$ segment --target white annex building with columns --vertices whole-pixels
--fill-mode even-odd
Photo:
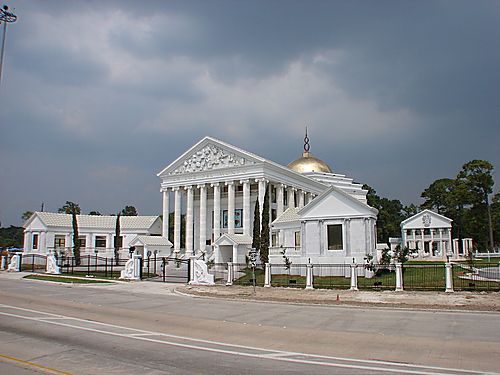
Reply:
[[[262,215],[265,192],[269,188],[269,215],[271,223],[271,235],[270,262],[282,262],[282,248],[295,257],[295,263],[307,262],[310,257],[315,262],[352,262],[353,257],[360,263],[367,254],[375,254],[376,243],[375,228],[377,211],[367,205],[366,197],[367,191],[359,184],[342,174],[333,173],[329,166],[309,153],[309,141],[306,134],[303,156],[284,166],[214,138],[205,137],[172,162],[159,173],[163,198],[163,235],[173,243],[172,254],[179,257],[207,255],[205,259],[213,259],[216,263],[231,262],[243,263],[251,246],[255,205],[258,198]],[[168,234],[169,214],[173,210],[173,233]],[[184,214],[186,223],[181,243],[181,221]]]

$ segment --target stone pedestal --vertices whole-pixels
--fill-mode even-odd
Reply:
[[[268,263],[266,263],[265,266],[265,276],[264,287],[271,287],[271,265]]]
[[[401,263],[397,263],[395,264],[396,270],[396,287],[395,291],[403,291],[403,274],[402,265]]]
[[[228,262],[228,269],[227,280],[226,285],[229,286],[233,285],[234,273],[233,264],[232,262]]]
[[[357,266],[356,264],[352,264],[351,263],[350,268],[351,274],[350,272],[351,277],[350,290],[353,291],[358,291],[357,274]]]
[[[311,264],[307,264],[306,273],[306,285],[305,289],[309,289],[308,290],[314,289],[313,284],[313,265]]]
[[[453,285],[453,279],[452,264],[450,263],[446,263],[445,266],[445,271],[446,287],[445,292],[450,293],[454,292]]]

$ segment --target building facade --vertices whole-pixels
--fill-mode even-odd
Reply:
[[[163,236],[168,238],[173,244],[173,252],[178,256],[204,255],[218,262],[239,262],[244,261],[251,244],[255,204],[258,199],[261,220],[266,189],[269,189],[269,216],[271,222],[282,216],[287,209],[303,209],[333,186],[335,187],[334,195],[342,195],[343,200],[347,195],[351,203],[356,202],[366,209],[366,190],[345,175],[333,173],[328,165],[310,154],[308,139],[306,134],[303,156],[286,167],[234,146],[210,137],[205,137],[167,166],[157,175],[161,180],[161,191],[163,198]],[[342,220],[341,216],[329,211],[326,216],[330,220]],[[169,214],[173,210],[173,233],[169,233]],[[312,231],[308,239],[314,238],[312,226],[308,225],[306,231]],[[186,224],[183,234],[181,221],[184,216]],[[374,224],[369,229],[373,232]],[[181,248],[182,241],[185,246]]]
[[[116,226],[117,216],[77,215],[79,240],[82,255],[89,254],[110,257],[114,256],[115,240],[121,249],[121,257],[127,257],[132,241],[139,236],[161,236],[162,226],[162,219],[158,216],[120,216],[120,237],[116,239]],[[44,254],[55,252],[71,254],[73,247],[73,236],[72,215],[60,213],[36,212],[24,223],[24,252]],[[168,242],[162,241],[163,246],[168,246]]]

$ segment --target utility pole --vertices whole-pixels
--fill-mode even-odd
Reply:
[[[5,45],[7,28],[7,23],[13,23],[17,21],[17,16],[13,13],[9,11],[9,7],[5,4],[0,10],[0,24],[4,23],[3,24],[3,29],[2,44],[0,54],[0,84],[1,84],[3,65]]]

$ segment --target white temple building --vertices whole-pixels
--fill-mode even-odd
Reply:
[[[251,246],[255,203],[258,198],[261,221],[265,192],[269,189],[269,214],[272,224],[270,262],[279,253],[282,247],[290,248],[298,263],[313,258],[315,262],[352,262],[353,256],[359,262],[368,254],[375,254],[376,241],[375,228],[377,211],[367,205],[366,192],[361,185],[345,175],[334,173],[327,164],[311,155],[309,151],[309,140],[306,135],[303,156],[284,166],[214,138],[205,137],[167,166],[157,175],[161,180],[161,191],[163,195],[163,236],[168,238],[169,212],[174,211],[174,230],[169,239],[173,244],[173,255],[181,257],[206,255],[206,259],[214,259],[216,263],[229,262],[243,262]],[[181,218],[185,213],[185,246],[181,249]]]

